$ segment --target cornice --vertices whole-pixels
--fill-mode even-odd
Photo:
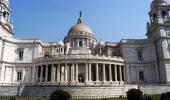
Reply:
[[[35,63],[30,63],[18,62],[12,62],[4,61],[0,61],[0,63],[4,63],[11,64],[33,64]]]

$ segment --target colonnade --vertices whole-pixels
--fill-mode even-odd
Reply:
[[[86,82],[107,82],[107,81],[111,82],[115,81],[116,82],[121,81],[119,82],[124,81],[124,66],[116,64],[112,64],[94,63],[59,63],[55,64],[49,64],[36,66],[36,81],[39,82],[75,82],[83,83]]]
[[[92,41],[94,41],[90,38],[72,38],[74,39],[70,39],[71,46],[74,47],[89,47],[91,42]],[[80,45],[80,43],[81,43],[81,44]]]

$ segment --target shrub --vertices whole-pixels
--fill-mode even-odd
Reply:
[[[168,93],[162,93],[161,96],[160,100],[170,100],[170,92],[166,92]]]
[[[57,90],[53,92],[50,97],[50,100],[69,100],[71,96],[68,92],[61,90]]]
[[[128,100],[140,100],[142,97],[142,91],[141,91],[138,89],[132,89],[127,92],[127,96]]]
[[[162,93],[161,96],[160,100],[165,100],[166,94],[167,93]]]

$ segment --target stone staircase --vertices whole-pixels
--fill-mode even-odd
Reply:
[[[21,93],[21,96],[50,96],[50,94],[54,91],[58,89],[61,89],[65,91],[68,91],[72,96],[73,97],[85,98],[96,97],[100,98],[101,97],[114,97],[125,96],[127,91],[132,88],[137,88],[137,86],[135,85],[125,85],[123,86],[28,86],[24,87]]]
[[[113,97],[126,96],[126,92],[130,89],[134,88],[138,88],[142,90],[143,92],[143,94],[159,94],[167,92],[170,92],[170,85],[134,85],[125,85],[105,86],[80,86],[72,85],[74,86],[62,85],[30,85],[26,86],[22,85],[23,86],[0,86],[0,96],[14,96],[18,95],[23,96],[50,96],[50,94],[54,91],[58,89],[63,89],[61,90],[67,91],[71,94],[73,98],[89,98],[93,97],[97,98],[108,97]]]
[[[159,94],[167,92],[170,92],[170,85],[140,85],[139,88],[142,92],[143,90],[143,94]]]
[[[18,89],[18,87],[14,86],[0,86],[0,96],[15,96],[19,94]]]

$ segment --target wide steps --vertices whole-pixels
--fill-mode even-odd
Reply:
[[[143,92],[143,94],[159,94],[167,92],[170,92],[170,86],[168,85],[139,85],[141,86],[135,85],[126,85],[108,86],[54,86],[44,85],[36,86],[32,85],[30,86],[0,86],[0,96],[15,96],[19,94],[19,95],[24,96],[50,96],[50,94],[54,91],[58,89],[61,89],[69,92],[72,96],[73,97],[77,98],[96,97],[113,97],[126,96],[126,92],[130,89],[134,88],[138,88],[142,90]]]

